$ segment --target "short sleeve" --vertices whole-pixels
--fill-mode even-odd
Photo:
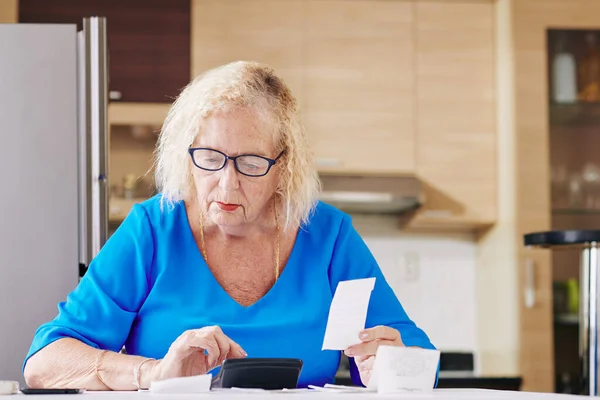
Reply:
[[[114,351],[119,351],[127,339],[133,322],[148,293],[149,287],[148,272],[153,262],[154,252],[154,242],[152,229],[146,212],[143,206],[138,204],[134,206],[127,217],[105,244],[91,263],[87,271],[75,289],[67,296],[66,300],[58,304],[58,314],[53,320],[40,326],[35,333],[32,344],[26,357],[23,366],[31,356],[49,344],[61,338],[75,338],[92,347]]]
[[[373,277],[377,278],[371,296],[367,314],[366,327],[368,328],[380,325],[392,327],[400,332],[403,343],[407,346],[415,346],[428,349],[435,349],[425,332],[421,329],[410,319],[400,302],[387,282],[376,261],[366,244],[352,225],[351,218],[345,214],[340,227],[340,231],[335,246],[329,273],[333,292],[340,281]],[[351,372],[354,383],[360,384],[360,379],[353,361],[351,359]]]

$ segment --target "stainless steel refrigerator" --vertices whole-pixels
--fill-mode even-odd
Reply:
[[[108,230],[107,157],[108,140],[107,127],[107,72],[106,23],[103,18],[88,18],[83,21],[83,30],[77,31],[76,25],[60,24],[0,24],[0,380],[8,379],[23,382],[21,368],[36,328],[56,315],[58,305],[77,284],[80,274],[105,242]]]

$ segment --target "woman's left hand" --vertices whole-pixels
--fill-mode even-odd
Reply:
[[[360,343],[349,347],[343,352],[349,357],[354,357],[357,367],[359,371],[362,383],[366,386],[368,385],[376,355],[377,349],[380,345],[395,346],[401,347],[405,346],[402,341],[401,336],[398,330],[384,326],[377,326],[372,328],[366,329],[359,334]]]

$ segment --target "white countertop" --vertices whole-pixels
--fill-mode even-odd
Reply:
[[[249,397],[254,398],[288,399],[301,400],[332,398],[342,400],[351,399],[355,400],[366,399],[387,399],[418,400],[424,399],[449,400],[507,400],[511,399],[524,400],[553,399],[557,400],[564,399],[580,399],[581,396],[545,393],[506,391],[479,389],[437,389],[431,392],[417,393],[408,393],[381,395],[374,393],[337,393],[312,391],[266,392],[251,392],[230,390],[222,391],[214,391],[207,393],[181,394],[157,394],[146,391],[134,392],[87,392],[77,395],[30,395],[18,394],[13,396],[39,397],[35,400],[77,400],[79,396],[84,396],[80,400],[144,400],[152,399],[187,400],[201,398],[240,399]],[[4,399],[9,400],[8,395]]]

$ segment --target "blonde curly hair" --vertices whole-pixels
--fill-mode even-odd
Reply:
[[[284,81],[276,75],[273,69],[265,65],[254,62],[237,61],[207,71],[193,79],[184,89],[170,108],[161,130],[156,149],[154,167],[157,187],[161,194],[161,206],[173,206],[175,202],[192,199],[193,193],[192,164],[187,149],[193,144],[201,130],[202,123],[214,112],[232,106],[251,107],[273,121],[279,128],[275,141],[278,152],[285,151],[284,155],[280,160],[280,180],[277,192],[281,200],[286,227],[297,226],[307,222],[315,206],[320,188],[320,184],[299,112],[297,101]]]

